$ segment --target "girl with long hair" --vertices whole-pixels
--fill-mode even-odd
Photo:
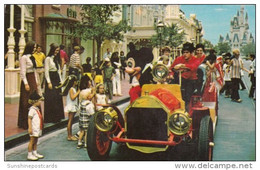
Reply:
[[[32,93],[32,92],[36,90],[37,92],[37,88],[36,69],[36,63],[34,57],[31,55],[35,52],[36,48],[36,43],[33,41],[29,41],[26,45],[23,53],[20,59],[20,76],[21,80],[20,95],[19,105],[18,118],[18,126],[19,128],[28,129],[28,111],[31,105],[28,102],[29,97]]]
[[[62,119],[64,119],[64,111],[62,97],[60,88],[55,88],[55,87],[60,85],[61,80],[60,59],[59,53],[60,49],[59,45],[52,43],[50,46],[50,50],[45,60],[45,80],[46,78],[45,85],[45,90],[44,111],[44,122],[47,123],[54,123],[58,122]]]

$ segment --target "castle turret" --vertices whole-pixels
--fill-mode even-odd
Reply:
[[[245,20],[245,29],[248,30],[249,30],[248,17],[248,13],[246,11]]]
[[[219,38],[219,43],[223,43],[224,42],[224,38],[221,34]]]
[[[230,38],[228,33],[227,33],[225,41],[226,42],[230,43]]]
[[[244,24],[244,5],[241,5],[240,13],[239,20],[239,24],[242,25]]]

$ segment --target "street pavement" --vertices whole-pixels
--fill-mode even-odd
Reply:
[[[248,90],[242,90],[244,91],[239,91],[241,99],[243,99],[243,103],[238,103],[230,101],[230,98],[224,98],[224,94],[219,96],[219,110],[218,121],[214,138],[215,148],[214,146],[213,160],[221,161],[225,160],[226,161],[237,161],[256,160],[256,119],[255,100],[248,98]]]
[[[251,84],[247,73],[242,77],[246,87],[245,91],[244,89],[239,91],[240,97],[243,100],[242,103],[238,103],[230,101],[230,98],[224,98],[224,94],[219,96],[219,109],[218,122],[215,135],[214,141],[215,145],[214,149],[213,160],[223,161],[222,160],[234,161],[241,160],[239,161],[254,160],[256,159],[256,101],[248,97]],[[249,69],[250,61],[245,60],[244,64],[247,69]]]

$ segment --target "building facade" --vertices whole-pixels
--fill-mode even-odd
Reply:
[[[184,41],[191,42],[195,44],[200,43],[203,35],[202,26],[201,22],[197,19],[195,14],[190,15],[190,17],[188,20],[185,16],[185,13],[180,9],[180,5],[126,5],[124,8],[123,17],[129,21],[129,23],[132,27],[132,31],[125,34],[124,44],[129,44],[127,43],[132,42],[136,45],[137,49],[144,46],[149,47],[149,39],[156,33],[154,29],[154,25],[157,25],[158,21],[162,21],[166,25],[176,24],[180,28],[186,33]],[[180,55],[181,51],[181,47],[174,49],[173,48],[174,56]],[[153,51],[155,58],[159,56],[159,49],[153,47]],[[126,49],[125,45],[124,46]]]
[[[68,55],[72,54],[72,49],[74,45],[81,45],[88,49],[93,49],[93,42],[81,40],[80,37],[73,36],[73,27],[75,23],[80,22],[79,5],[5,5],[5,21],[4,37],[5,35],[4,44],[4,51],[7,56],[5,70],[5,102],[12,103],[18,102],[19,97],[20,85],[20,79],[19,72],[20,74],[19,64],[17,65],[19,58],[22,54],[27,41],[32,40],[41,45],[45,54],[48,54],[50,44],[53,43],[61,44],[65,45],[65,49]],[[84,50],[86,51],[81,55],[84,56],[82,60],[85,61],[86,56],[93,56],[93,50]]]
[[[65,50],[69,56],[73,53],[73,47],[76,45],[82,45],[86,49],[82,56],[82,63],[85,63],[85,59],[88,57],[96,58],[97,56],[95,41],[91,40],[84,41],[81,37],[74,36],[74,25],[81,21],[80,10],[80,5],[18,5],[12,4],[14,5],[5,5],[4,36],[4,51],[7,56],[5,70],[5,102],[12,103],[18,102],[19,98],[20,84],[20,79],[19,58],[22,54],[27,41],[32,40],[41,45],[45,54],[48,54],[51,42],[65,45]],[[185,31],[185,41],[189,41],[194,43],[198,43],[202,36],[201,32],[202,28],[201,23],[196,19],[196,15],[191,15],[189,19],[186,18],[184,12],[180,10],[180,5],[120,5],[121,10],[113,13],[113,23],[117,23],[124,19],[128,20],[129,24],[132,28],[132,30],[124,34],[124,40],[120,42],[116,42],[112,40],[105,40],[101,46],[101,58],[109,47],[111,52],[120,51],[127,53],[127,45],[129,42],[133,42],[137,48],[148,46],[151,36],[155,34],[154,25],[161,21],[167,24],[175,23]],[[159,49],[153,47],[153,52],[156,58],[159,54]],[[180,48],[174,49],[174,57],[180,54]]]
[[[237,13],[231,20],[230,23],[230,33],[227,33],[226,37],[223,37],[221,34],[219,40],[220,43],[225,42],[226,42],[230,44],[232,50],[235,49],[239,49],[244,45],[248,44],[249,43],[254,43],[254,39],[252,34],[249,29],[248,17],[248,13],[244,11],[244,7],[242,4],[239,12],[238,10]]]

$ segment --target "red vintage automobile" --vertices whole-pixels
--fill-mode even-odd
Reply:
[[[196,160],[212,160],[214,141],[214,135],[215,127],[217,122],[218,104],[217,90],[215,85],[209,77],[204,86],[203,95],[199,96],[193,95],[190,104],[190,112],[185,112],[185,104],[182,98],[180,84],[146,84],[142,86],[142,95],[126,108],[124,112],[124,117],[116,106],[108,105],[104,109],[97,112],[91,118],[87,134],[87,146],[88,154],[91,160],[106,160],[110,153],[112,142],[121,143],[125,143],[128,148],[144,153],[150,153],[167,151],[169,148],[174,147],[183,142],[188,142],[193,143],[196,151]],[[156,65],[153,70],[154,78],[160,81],[164,81],[168,74],[168,69],[162,65]]]

